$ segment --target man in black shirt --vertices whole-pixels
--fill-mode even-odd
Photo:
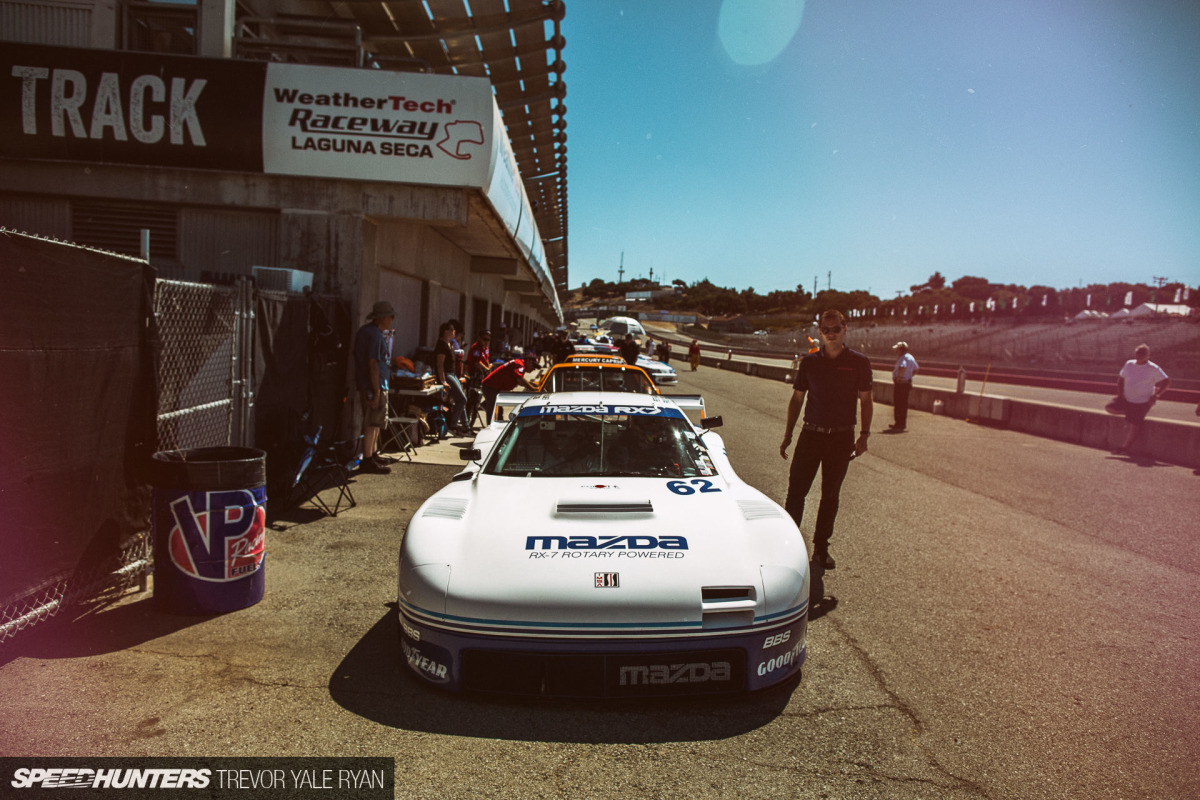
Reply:
[[[633,333],[626,333],[624,341],[619,347],[619,351],[623,359],[629,364],[636,365],[640,352],[640,347],[633,337]]]
[[[799,528],[807,495],[819,467],[822,473],[822,491],[813,538],[813,565],[823,569],[833,569],[836,563],[828,551],[839,503],[839,494],[851,457],[866,453],[873,412],[872,369],[866,356],[845,346],[846,320],[841,311],[829,310],[821,315],[819,328],[824,348],[804,357],[800,362],[787,412],[785,434],[779,452],[786,461],[793,429],[804,406],[804,421],[791,467],[785,507]],[[856,405],[862,403],[860,435],[855,440]]]

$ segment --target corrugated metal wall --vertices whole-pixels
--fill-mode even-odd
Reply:
[[[183,209],[181,213],[179,258],[188,280],[215,278],[224,275],[250,275],[252,266],[281,267],[279,252],[279,214],[250,211],[228,211],[216,209]]]
[[[70,202],[63,198],[55,198],[19,195],[0,195],[0,225],[7,228],[62,240],[68,240],[70,235]]]
[[[0,40],[28,43],[77,47],[91,47],[92,13],[92,3],[64,3],[14,2],[3,0],[0,4]]]

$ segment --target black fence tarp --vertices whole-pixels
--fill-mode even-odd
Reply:
[[[285,510],[299,459],[304,447],[303,437],[321,430],[321,442],[330,442],[341,436],[346,421],[344,403],[347,392],[348,341],[350,336],[349,303],[339,297],[320,295],[290,295],[272,292],[256,292],[255,303],[255,445],[267,452],[268,511],[272,517]]]
[[[0,230],[0,428],[0,606],[85,570],[92,571],[117,555],[133,537],[147,529],[149,492],[141,482],[141,469],[155,449],[155,391],[151,312],[154,272],[148,263]]]

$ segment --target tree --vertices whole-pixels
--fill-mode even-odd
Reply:
[[[987,279],[979,277],[964,276],[953,282],[952,287],[955,293],[965,298],[979,302],[986,301],[992,291],[992,287]]]

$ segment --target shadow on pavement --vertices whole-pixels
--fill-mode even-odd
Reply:
[[[344,709],[380,724],[412,731],[507,740],[576,743],[646,743],[713,740],[736,736],[764,727],[783,712],[800,681],[796,678],[761,693],[723,697],[698,697],[584,702],[573,700],[495,698],[454,694],[428,686],[412,675],[402,661],[395,604],[349,652],[330,678],[330,695]]]
[[[162,612],[156,607],[151,591],[146,591],[140,599],[110,608],[114,598],[101,598],[89,604],[66,608],[56,617],[27,631],[21,632],[0,650],[0,666],[20,657],[39,659],[79,658],[119,652],[208,621],[219,615],[179,615]]]
[[[808,618],[810,623],[835,609],[838,604],[838,600],[834,595],[826,596],[824,582],[824,568],[814,566],[810,566],[810,601]]]

